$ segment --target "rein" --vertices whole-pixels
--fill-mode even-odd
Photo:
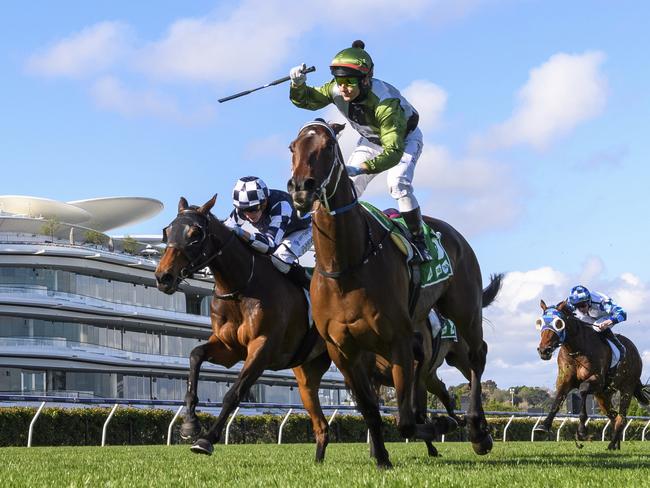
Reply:
[[[224,294],[217,294],[216,292],[217,288],[216,281],[213,289],[213,297],[217,299],[224,300],[239,300],[242,294],[248,287],[252,281],[254,275],[255,263],[255,255],[252,251],[251,256],[251,270],[248,278],[245,284],[241,287],[230,293]]]

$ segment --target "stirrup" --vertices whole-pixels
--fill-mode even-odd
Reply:
[[[412,235],[412,241],[416,252],[414,254],[412,261],[414,263],[420,264],[433,261],[433,258],[429,252],[426,245],[423,234],[417,235]]]

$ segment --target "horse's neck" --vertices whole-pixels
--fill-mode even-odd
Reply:
[[[567,322],[567,332],[565,344],[572,353],[578,353],[588,358],[591,362],[598,361],[602,355],[601,352],[605,348],[605,344],[600,339],[590,328],[588,324],[584,324],[577,319],[573,320],[569,319]]]
[[[243,286],[252,271],[253,261],[251,256],[251,252],[236,236],[232,236],[233,241],[220,250],[214,250],[222,253],[210,262],[209,267],[214,277],[215,283],[221,294],[225,294]],[[212,238],[217,232],[225,234],[225,230],[215,228],[220,224],[212,223],[210,233]]]
[[[327,269],[348,267],[358,263],[362,258],[367,242],[367,225],[360,204],[338,215],[331,215],[322,203],[312,215],[313,227],[313,238],[316,251],[316,262],[322,267]],[[330,210],[340,209],[353,202],[355,196],[352,190],[351,182],[343,182],[329,202]]]

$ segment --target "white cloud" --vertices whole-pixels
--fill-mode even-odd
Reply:
[[[130,28],[122,22],[99,22],[84,29],[79,32],[55,43],[46,49],[30,57],[27,62],[27,68],[31,72],[48,76],[73,77],[81,77],[98,73],[106,70],[129,53]]]
[[[127,87],[117,78],[106,76],[95,81],[90,90],[93,99],[98,107],[106,110],[111,111],[130,117],[143,115],[158,117],[186,124],[197,123],[209,119],[214,115],[211,107],[206,106],[189,113],[182,113],[174,100],[158,92],[151,90],[133,90]]]
[[[442,115],[446,107],[448,96],[446,92],[439,86],[427,80],[414,80],[403,92],[405,97],[416,109],[420,115],[419,126],[423,131],[429,131],[440,127]]]
[[[473,145],[478,148],[492,148],[505,147],[521,144],[528,144],[540,149],[545,148],[552,140],[567,134],[579,124],[600,114],[605,106],[607,95],[607,81],[600,68],[606,56],[601,52],[597,51],[581,54],[557,53],[540,66],[531,70],[528,82],[518,91],[518,105],[509,119],[493,127],[484,135],[477,138]]]

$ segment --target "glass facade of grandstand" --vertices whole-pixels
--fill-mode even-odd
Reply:
[[[0,225],[0,365],[0,394],[62,396],[84,398],[182,401],[185,393],[189,354],[194,347],[208,338],[210,333],[209,307],[212,290],[211,276],[202,276],[189,280],[182,290],[172,295],[166,295],[156,290],[153,273],[157,262],[151,254],[125,253],[107,247],[54,239],[33,233],[26,239],[18,233],[3,233]],[[291,370],[265,373],[252,390],[249,401],[268,403],[301,403]],[[202,401],[219,402],[238,373],[239,365],[229,369],[204,362],[198,395]],[[346,398],[340,373],[333,370],[325,374],[320,400],[325,404],[337,404]]]

